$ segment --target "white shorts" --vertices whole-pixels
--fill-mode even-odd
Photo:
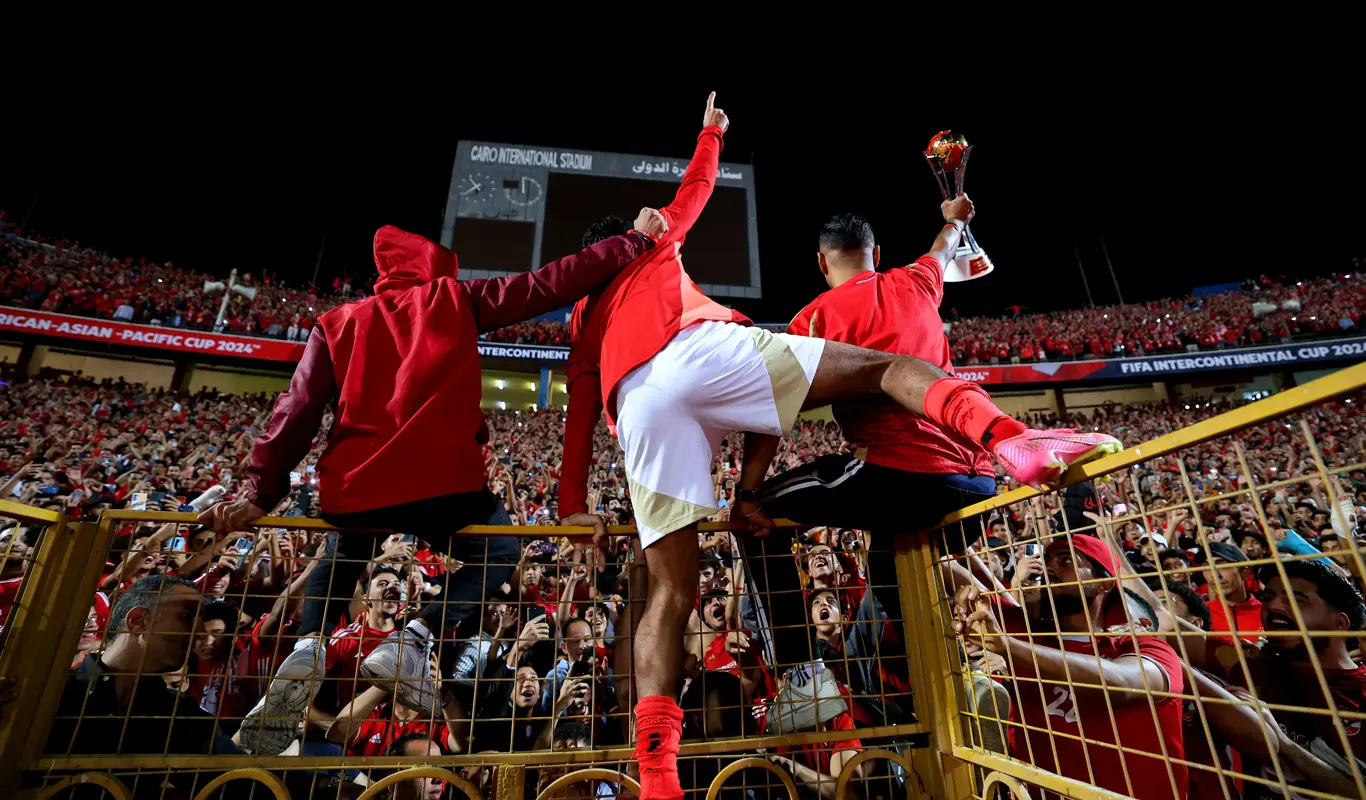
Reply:
[[[805,401],[824,348],[825,340],[770,332],[733,323],[709,321],[685,329],[648,362],[629,373],[617,388],[617,432],[623,452],[636,522],[644,548],[670,533],[713,515],[718,509],[712,469],[721,441],[735,430],[777,435],[789,432]]]

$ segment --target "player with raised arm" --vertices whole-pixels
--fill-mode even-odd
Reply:
[[[1118,448],[1118,443],[1105,434],[1030,430],[1009,417],[982,414],[985,392],[974,384],[950,377],[935,382],[926,396],[924,415],[882,401],[850,400],[834,404],[834,415],[853,453],[831,454],[763,481],[778,444],[778,437],[747,433],[736,514],[763,525],[770,516],[804,523],[885,532],[927,529],[950,511],[988,498],[995,493],[995,473],[988,451],[1025,483],[1053,481],[1061,465]],[[817,265],[830,288],[801,310],[786,329],[790,335],[816,337],[921,359],[952,376],[951,354],[938,310],[944,294],[943,268],[953,259],[961,234],[976,212],[969,196],[962,195],[941,203],[944,225],[928,252],[907,266],[879,271],[881,253],[870,224],[862,217],[847,213],[831,218],[820,230]],[[807,663],[814,652],[805,633],[803,610],[776,604],[768,610],[775,633],[776,661],[780,666]],[[756,570],[752,578],[757,596],[800,589],[793,570]],[[879,602],[889,612],[899,607],[894,576],[869,575]],[[762,556],[791,553],[791,531],[754,543]],[[961,553],[972,541],[949,541],[950,550]],[[915,503],[886,503],[887,497],[915,497]],[[976,419],[976,425],[949,419],[956,413]]]
[[[712,193],[728,117],[714,105],[714,93],[708,100],[696,149],[673,202],[660,210],[668,227],[658,246],[622,271],[607,287],[577,304],[570,323],[574,341],[567,370],[570,396],[560,502],[563,524],[594,526],[599,542],[606,532],[601,518],[588,512],[586,487],[594,428],[604,407],[625,453],[625,467],[650,578],[646,607],[635,637],[636,746],[643,796],[649,800],[676,800],[683,795],[676,766],[682,714],[677,704],[684,629],[696,598],[698,563],[696,523],[717,511],[711,469],[720,440],[735,430],[778,436],[790,429],[799,410],[849,398],[890,398],[914,413],[927,415],[974,441],[1018,433],[1016,422],[995,408],[985,393],[925,361],[813,338],[770,333],[754,327],[746,317],[707,298],[685,273],[680,254],[683,241]],[[1059,470],[1033,458],[1007,467],[1023,482],[1036,483],[1055,477]],[[609,217],[596,223],[585,237],[585,244],[626,230],[625,221]],[[960,230],[955,223],[947,243],[955,248]],[[1086,454],[1059,457],[1065,464]]]

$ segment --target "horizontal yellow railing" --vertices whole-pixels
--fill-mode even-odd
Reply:
[[[580,526],[471,525],[458,530],[459,534],[475,536],[508,535],[526,538],[553,537],[591,537],[595,532],[593,528]],[[105,511],[101,516],[101,520],[156,523],[197,524],[199,516],[192,512],[139,511],[123,509]],[[339,527],[319,518],[265,516],[253,522],[251,528],[282,528],[313,531],[336,531]],[[745,523],[737,521],[699,522],[698,529],[704,532],[749,530]],[[607,525],[607,534],[617,536],[635,536],[639,533],[634,525]],[[798,527],[798,523],[782,519],[774,521],[777,527]]]

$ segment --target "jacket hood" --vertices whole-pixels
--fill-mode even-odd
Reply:
[[[442,277],[456,278],[458,271],[458,259],[454,252],[424,237],[404,231],[390,224],[378,229],[374,239],[374,256],[379,275],[374,288],[376,294],[392,290],[407,289],[430,282]]]

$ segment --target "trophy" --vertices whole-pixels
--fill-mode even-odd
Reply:
[[[927,162],[946,200],[963,193],[966,167],[972,147],[962,135],[945,130],[932,137],[925,152]],[[977,279],[990,273],[995,268],[984,251],[979,248],[966,224],[959,247],[953,260],[944,266],[944,282],[960,282]]]

